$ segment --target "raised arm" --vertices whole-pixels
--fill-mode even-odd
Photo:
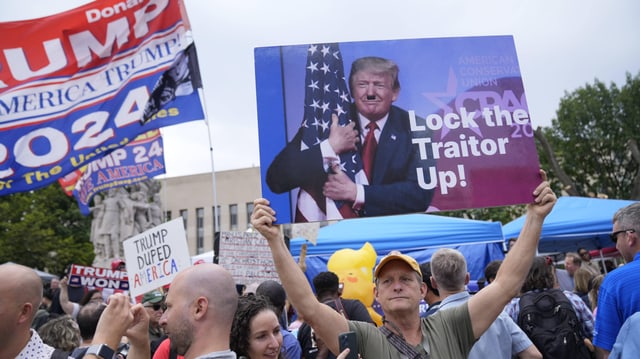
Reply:
[[[288,298],[299,313],[303,316],[305,321],[313,328],[315,332],[327,345],[333,353],[339,353],[338,334],[348,331],[348,324],[346,319],[330,307],[317,301],[307,280],[300,268],[287,249],[279,226],[272,224],[276,219],[274,210],[269,206],[269,202],[265,199],[255,199],[254,208],[251,219],[252,226],[265,237],[270,247],[275,266]]]
[[[534,201],[527,205],[526,219],[517,241],[508,254],[499,269],[494,282],[485,288],[469,300],[469,311],[475,338],[479,338],[482,333],[489,327],[512,298],[518,295],[535,256],[544,219],[551,211],[557,200],[547,181],[546,173],[541,169],[540,173],[543,181],[533,192]]]
[[[64,276],[60,281],[60,285],[59,298],[60,305],[65,313],[75,318],[79,311],[80,307],[77,303],[70,301],[68,294],[68,277]]]
[[[139,303],[131,307],[130,311],[133,316],[133,321],[125,333],[125,334],[129,341],[130,347],[128,354],[127,359],[146,359],[151,357],[150,343],[149,338],[149,315],[142,305]]]
[[[109,296],[107,306],[100,317],[97,325],[95,334],[92,340],[93,345],[104,344],[113,350],[117,350],[119,344],[127,329],[133,321],[134,317],[130,310],[129,298],[119,293]],[[96,356],[92,354],[84,355],[84,359],[94,359]]]

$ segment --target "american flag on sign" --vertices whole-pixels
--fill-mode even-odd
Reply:
[[[332,113],[338,115],[340,126],[349,123],[351,100],[345,79],[342,57],[338,44],[314,44],[309,46],[306,65],[305,88],[305,101],[304,116],[302,124],[303,132],[301,151],[318,144],[329,137],[329,132],[332,120]],[[303,222],[342,219],[355,216],[350,203],[336,202],[323,196],[320,189],[306,188],[300,188],[297,200],[295,222]],[[353,180],[362,169],[362,163],[358,151],[340,154],[340,162],[342,170]]]

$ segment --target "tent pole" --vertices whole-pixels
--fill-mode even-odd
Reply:
[[[608,273],[606,263],[604,262],[604,258],[602,249],[599,249],[599,252],[603,268],[604,268],[604,274],[606,275]]]

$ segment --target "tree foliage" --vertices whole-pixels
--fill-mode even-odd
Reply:
[[[465,210],[439,212],[433,214],[439,215],[469,219],[491,221],[497,221],[505,224],[524,214],[525,212],[525,205],[513,205],[511,206],[507,206],[484,208],[471,209]]]
[[[640,73],[634,77],[627,73],[626,82],[620,89],[615,83],[608,86],[597,80],[564,96],[561,100],[557,114],[557,118],[552,121],[552,127],[539,130],[538,134],[550,144],[548,148],[542,147],[539,139],[539,152],[546,154],[540,158],[544,166],[549,165],[551,178],[561,178],[561,183],[556,183],[556,189],[562,189],[573,195],[584,196],[603,196],[620,199],[640,199],[638,184],[640,179],[638,156],[634,157],[640,137]],[[554,168],[551,161],[556,161],[558,166]]]
[[[74,199],[65,195],[59,185],[55,184],[38,190],[0,197],[0,259],[0,263],[10,261],[56,274],[62,274],[66,265],[73,264],[91,265],[94,257],[93,246],[89,240],[90,230],[90,218],[82,216]]]

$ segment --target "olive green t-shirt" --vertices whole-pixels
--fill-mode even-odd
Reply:
[[[421,319],[421,329],[423,337],[423,343],[413,348],[419,353],[424,355],[428,352],[430,359],[455,359],[466,358],[475,341],[468,309],[468,302],[456,307],[439,311],[429,317]],[[403,355],[389,342],[379,329],[368,323],[353,321],[349,321],[349,329],[357,333],[359,352],[362,358],[369,359],[406,359]]]

